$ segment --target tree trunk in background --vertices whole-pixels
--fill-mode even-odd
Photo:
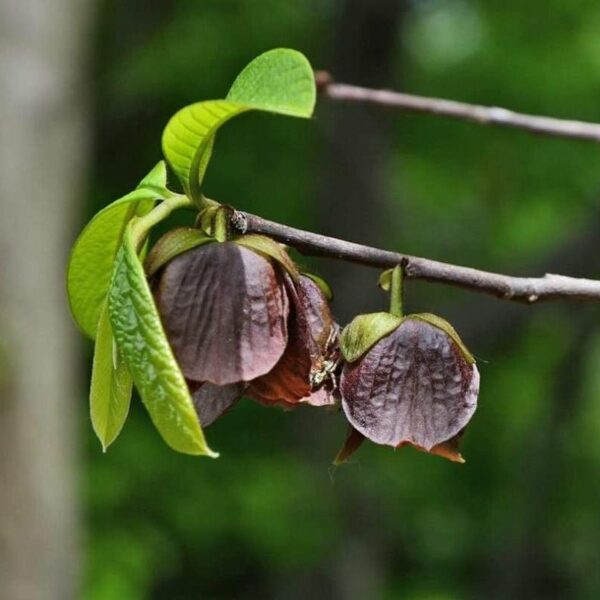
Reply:
[[[320,182],[323,212],[319,222],[324,233],[381,247],[383,239],[388,239],[399,216],[390,207],[384,168],[389,154],[389,141],[388,130],[394,116],[378,107],[339,102],[326,106],[324,128],[329,151],[325,159],[326,169]],[[390,77],[397,55],[396,50],[400,38],[402,18],[406,10],[405,0],[346,0],[342,5],[335,34],[331,70],[333,77],[338,81],[377,88],[391,85]],[[366,303],[376,297],[376,272],[338,263],[330,266],[328,277],[342,302],[338,303],[336,316],[344,322],[359,311],[366,312]]]
[[[75,415],[81,396],[75,382],[76,363],[75,331],[69,319],[64,290],[64,269],[84,179],[88,143],[85,93],[82,80],[90,0],[0,0],[0,233],[0,598],[9,600],[66,599],[77,597],[78,509],[76,500]]]
[[[323,215],[319,222],[325,232],[343,238],[381,246],[381,240],[387,238],[397,216],[388,202],[384,168],[389,152],[388,128],[392,116],[379,108],[338,103],[328,108],[325,126],[329,152],[325,160],[326,170],[321,181]],[[343,3],[335,36],[331,73],[339,81],[373,87],[391,86],[390,75],[397,55],[395,51],[400,37],[402,17],[407,6],[403,0],[347,0]],[[332,572],[334,597],[349,600],[382,597],[387,573],[385,534],[377,517],[378,498],[363,488],[344,489],[344,542],[335,559]],[[383,309],[380,303],[387,301],[376,289],[376,272],[351,265],[330,264],[323,267],[338,299],[334,306],[337,318],[344,324],[357,313]]]

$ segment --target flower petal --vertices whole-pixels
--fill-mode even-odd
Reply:
[[[479,374],[477,368],[467,362],[461,350],[445,332],[425,321],[407,317],[397,329],[382,339],[359,360],[344,367],[341,384],[342,404],[347,418],[354,427],[369,439],[377,443],[397,446],[408,443],[428,451],[452,438],[464,428],[475,411],[479,386]]]
[[[199,385],[192,395],[192,400],[201,425],[204,428],[209,426],[231,409],[240,399],[245,389],[245,384],[237,383],[220,386],[207,382]]]
[[[286,285],[292,305],[290,317],[288,346],[280,361],[269,373],[252,382],[249,392],[250,396],[265,404],[293,405],[299,402],[320,406],[334,404],[335,400],[331,394],[323,388],[313,389],[312,374],[320,369],[330,358],[330,354],[334,349],[338,326],[334,323],[328,303],[318,285],[309,277],[301,275],[297,283],[293,283],[290,278],[286,278]],[[326,377],[322,379],[325,384]]]
[[[270,371],[282,356],[287,343],[287,323],[289,303],[281,278],[269,260],[248,249],[231,242],[204,245],[178,256],[165,266],[156,287],[156,301],[172,348],[186,378],[197,381],[206,381],[220,385],[252,380]]]

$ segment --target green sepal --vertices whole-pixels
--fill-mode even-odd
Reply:
[[[470,364],[475,364],[476,362],[474,357],[467,348],[456,331],[451,324],[444,319],[436,315],[429,313],[418,313],[409,315],[406,318],[418,319],[424,321],[437,328],[445,332],[455,343],[460,349],[466,361]]]
[[[343,330],[340,337],[340,348],[344,359],[348,362],[354,362],[362,356],[379,341],[400,326],[404,319],[393,315],[387,312],[378,312],[356,316]]]
[[[196,226],[200,228],[205,233],[210,236],[213,236],[214,232],[214,220],[217,212],[221,204],[207,198],[203,197],[205,203],[211,203],[200,212],[196,221]]]
[[[327,281],[312,272],[302,271],[300,274],[312,280],[319,288],[325,297],[329,302],[333,301],[334,297],[333,290]]]
[[[383,271],[381,274],[378,281],[378,285],[383,291],[390,292],[392,276],[394,268]]]
[[[145,271],[148,277],[152,276],[161,268],[174,258],[179,255],[192,249],[205,244],[215,242],[215,239],[207,235],[199,229],[182,227],[170,231],[161,237],[152,248],[147,257],[144,264]]]
[[[114,341],[106,301],[101,313],[96,337],[90,391],[90,414],[93,428],[102,445],[103,452],[112,444],[121,431],[128,415],[132,392],[132,378],[125,363],[120,357]]]
[[[200,190],[212,151],[215,135],[219,127],[235,116],[251,110],[258,110],[290,116],[308,118],[313,113],[316,97],[316,90],[312,68],[306,57],[294,50],[280,48],[269,51],[252,60],[235,80],[225,100],[213,100],[196,103],[181,109],[169,121],[164,131],[162,141],[163,153],[188,194],[195,199],[201,199]]]
[[[108,304],[111,323],[118,348],[128,367],[140,396],[150,415],[153,422],[167,444],[179,452],[195,455],[219,456],[207,446],[186,382],[176,361],[166,336],[141,263],[136,252],[136,241],[144,238],[146,231],[133,230],[131,222],[126,228],[122,246],[117,255],[108,298]]]
[[[171,194],[166,188],[166,166],[162,160],[142,181],[135,190],[112,203],[96,214],[79,235],[72,248],[67,268],[67,294],[72,315],[79,328],[90,338],[95,338],[102,308],[109,286],[115,257],[121,244],[123,232],[127,224],[133,217],[147,214],[154,206],[157,200],[167,197]]]
[[[300,274],[295,264],[289,256],[283,245],[266,236],[258,234],[245,234],[231,240],[236,243],[275,260],[287,271],[294,281],[298,280]]]

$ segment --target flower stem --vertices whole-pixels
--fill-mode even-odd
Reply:
[[[392,272],[390,288],[390,313],[401,318],[403,315],[403,269],[400,265],[397,265]]]
[[[173,210],[193,206],[192,202],[185,195],[174,195],[158,204],[155,208],[145,215],[136,219],[133,232],[134,240],[136,247],[139,247],[152,227],[160,222],[170,215]]]
[[[216,212],[214,216],[213,227],[213,235],[215,239],[219,242],[223,242],[227,241],[228,237],[228,228],[229,218],[228,211],[226,207],[220,207]]]

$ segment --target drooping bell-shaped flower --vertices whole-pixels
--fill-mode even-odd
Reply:
[[[300,401],[316,405],[333,404],[329,375],[338,364],[333,359],[337,346],[337,327],[332,318],[327,299],[315,281],[299,273],[283,246],[264,236],[248,235],[221,242],[196,229],[179,229],[166,234],[156,244],[147,260],[147,269],[152,278],[152,286],[162,323],[178,363],[187,381],[201,423],[206,427],[231,408],[247,390],[250,396],[266,404],[296,405]]]
[[[407,445],[460,462],[462,458],[458,450],[458,440],[476,409],[479,386],[479,374],[474,360],[451,325],[439,317],[428,314],[416,314],[405,316],[382,312],[357,317],[342,331],[341,348],[345,361],[340,384],[343,410],[353,430],[337,459],[343,461],[360,443],[361,435],[375,443],[397,447]]]

